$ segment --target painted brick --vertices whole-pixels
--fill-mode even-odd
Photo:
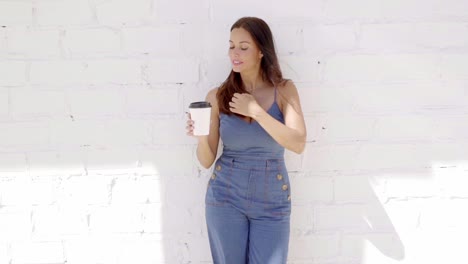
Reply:
[[[374,52],[390,51],[391,52],[413,52],[418,53],[427,50],[454,48],[465,48],[468,44],[468,28],[466,24],[458,23],[395,23],[391,24],[370,24],[362,26],[359,41],[359,48],[367,51]]]
[[[309,235],[295,238],[290,244],[290,255],[299,260],[309,260],[315,258],[329,258],[337,255],[339,250],[338,246],[340,240],[338,234],[316,234],[314,233]]]
[[[65,261],[63,246],[62,242],[58,241],[40,241],[42,242],[24,241],[12,243],[11,256],[12,254],[13,263],[60,263]]]
[[[352,110],[354,104],[353,89],[347,89],[347,85],[327,85],[308,83],[295,83],[299,93],[302,107],[305,115],[309,115],[315,112],[346,112]]]
[[[36,3],[35,10],[36,8],[36,19],[38,24],[42,26],[83,26],[92,25],[96,23],[92,8],[89,1],[64,0],[66,1],[43,1]]]
[[[396,81],[431,80],[439,80],[439,66],[437,56],[433,55],[405,54],[399,54],[397,55],[339,55],[332,57],[326,61],[326,66],[324,72],[324,77],[326,81],[385,81],[389,82]]]
[[[364,250],[367,253],[363,255],[363,259],[382,260],[378,263],[391,263],[397,260],[405,260],[405,248],[397,233],[377,233],[375,234],[356,235],[350,234],[344,236],[341,242],[341,246],[342,254],[347,257],[354,257],[361,254]],[[384,251],[385,255],[381,254],[379,250]]]
[[[308,144],[304,153],[304,159],[308,162],[304,162],[303,171],[311,173],[315,175],[331,174],[337,171],[345,170],[352,171],[356,169],[356,164],[360,150],[359,145],[334,145],[314,146],[314,144]]]
[[[291,183],[291,199],[294,204],[300,205],[304,205],[323,202],[331,202],[333,199],[333,195],[334,191],[332,179],[324,177],[311,177],[297,176]]]
[[[343,25],[320,25],[308,26],[304,27],[303,31],[304,39],[304,46],[309,54],[320,55],[334,53],[340,51],[351,51],[357,48],[357,35],[355,27],[353,24],[345,24]],[[341,36],[338,39],[337,36]]]
[[[163,56],[174,56],[181,52],[181,30],[177,27],[173,27],[169,28],[165,27],[133,27],[131,28],[125,28],[122,30],[123,48],[124,51],[130,54],[147,54]],[[191,42],[200,41],[198,40],[194,40]]]
[[[78,61],[64,60],[52,60],[48,61],[35,61],[30,63],[30,70],[29,77],[30,83],[35,85],[39,84],[56,85],[67,85],[79,83],[83,83],[85,81],[83,80],[85,67],[84,63]]]
[[[121,59],[102,59],[98,60],[94,60],[86,62],[86,67],[83,73],[83,77],[86,82],[90,84],[102,85],[105,84],[140,84],[143,82],[142,75],[142,62],[138,60],[131,59],[127,60]]]
[[[153,2],[149,0],[138,0],[130,2],[123,0],[114,0],[112,1],[100,1],[96,3],[96,13],[97,19],[100,24],[109,25],[137,25],[141,24],[150,18],[151,13],[153,5]]]
[[[139,166],[139,155],[137,149],[123,146],[123,147],[106,148],[98,149],[94,150],[92,149],[86,152],[86,169],[91,172],[98,174],[104,173],[110,175],[121,172],[120,173],[124,172],[133,171]]]
[[[375,200],[376,198],[373,188],[367,176],[353,176],[345,175],[347,176],[335,177],[333,180],[334,186],[334,199],[338,202],[365,202],[371,200]]]
[[[176,0],[176,1],[165,0],[161,0],[156,2],[154,12],[153,14],[158,22],[172,24],[176,23],[181,24],[207,24],[209,20],[210,16],[209,8],[210,4],[208,0],[204,0],[195,2],[191,1]],[[184,9],[179,7],[184,6]]]
[[[347,141],[354,141],[359,140],[364,141],[372,139],[374,137],[377,118],[371,115],[366,115],[350,114],[346,113],[342,114],[325,113],[323,114],[316,114],[312,117],[308,117],[308,121],[311,125],[307,127],[311,133],[310,138],[316,140],[328,142]]]
[[[53,176],[47,179],[51,181],[58,179],[52,177],[73,174],[83,174],[85,171],[84,160],[85,162],[84,153],[77,151],[35,151],[26,153],[28,168],[28,170],[33,177],[44,176]],[[67,144],[62,144],[65,146]]]
[[[121,245],[122,249],[117,255],[118,259],[116,263],[119,264],[123,264],[135,261],[136,262],[144,264],[157,263],[162,263],[166,262],[167,258],[164,253],[165,253],[165,246],[167,243],[161,238],[157,236],[153,237],[146,237],[142,239],[140,237],[136,237],[132,239],[126,239]]]
[[[121,50],[121,32],[117,30],[108,29],[100,28],[95,29],[77,30],[69,30],[65,32],[63,42],[64,48],[66,52],[72,56],[76,56],[82,54],[90,55],[91,54],[118,54]]]
[[[324,15],[326,21],[335,22],[346,22],[350,23],[356,20],[361,21],[374,21],[379,19],[382,15],[382,11],[380,3],[375,1],[369,0],[359,0],[352,3],[348,1],[342,0],[332,0],[330,1],[326,1],[324,9]]]
[[[152,60],[148,63],[147,67],[148,78],[149,82],[154,83],[184,83],[197,82],[199,79],[199,64],[195,60],[187,58],[173,58],[169,59]]]
[[[65,100],[65,95],[63,91],[52,91],[29,89],[15,89],[10,92],[11,107],[11,111],[14,117],[29,116],[56,116],[61,113],[59,116],[67,112],[67,108]]]
[[[134,232],[142,232],[142,207],[135,205],[122,205],[116,206],[114,205],[109,207],[95,207],[90,210],[90,228],[91,232],[99,234],[100,233],[111,233]]]
[[[264,1],[263,5],[269,4],[271,7],[271,13],[272,19],[276,19],[282,21],[305,21],[318,22],[324,20],[324,9],[325,5],[324,1],[316,0],[309,1],[305,0],[297,0],[286,2],[279,0],[274,0],[272,1]]]
[[[116,263],[118,259],[116,252],[120,252],[122,250],[121,243],[122,237],[117,235],[93,234],[84,233],[79,236],[71,237],[64,242],[64,248],[67,254],[67,263],[71,263],[75,264],[82,263]]]
[[[417,20],[428,21],[439,21],[442,19],[454,19],[466,17],[466,13],[463,11],[468,7],[466,2],[454,0],[445,1],[435,0],[424,1],[420,0],[414,0],[406,1],[400,0],[394,1],[390,0],[386,0],[381,2],[384,17],[393,20],[408,20],[413,21]]]
[[[381,232],[393,230],[393,226],[381,204],[377,201],[369,201],[368,204],[350,204],[336,205],[325,207],[318,207],[316,210],[316,218],[317,230],[322,231],[344,230],[356,232]],[[342,220],[346,218],[346,222]]]
[[[409,142],[410,143],[387,143],[363,145],[360,149],[355,162],[355,168],[360,169],[377,170],[400,169],[421,169],[426,167],[430,164],[433,151],[427,144],[421,143],[417,144]]]
[[[123,92],[109,89],[90,89],[88,90],[71,91],[67,93],[67,97],[70,104],[71,114],[78,117],[82,116],[97,115],[119,115],[123,114],[124,110],[124,96]]]
[[[27,65],[25,62],[17,61],[0,61],[0,72],[2,76],[2,78],[0,78],[0,85],[3,86],[17,86],[24,85],[26,82],[26,69]]]
[[[9,243],[20,240],[24,241],[30,239],[32,229],[31,216],[31,211],[29,208],[14,206],[2,206],[0,213],[0,232],[2,235],[2,241]]]
[[[435,132],[435,119],[431,117],[415,115],[406,115],[383,116],[378,118],[376,122],[374,136],[375,140],[389,141],[400,140],[412,140],[431,141],[438,135]]]
[[[31,25],[33,17],[33,8],[32,3],[24,2],[1,1],[0,6],[0,25],[5,26],[18,26]]]
[[[283,59],[280,59],[280,66],[282,70],[285,77],[286,78],[294,80],[296,82],[318,82],[320,77],[320,69],[321,69],[320,65],[316,62],[314,57],[296,56],[289,56],[287,57],[283,57]]]
[[[4,153],[0,153],[0,167],[2,168],[0,173],[5,174],[5,176],[8,176],[8,173],[14,173],[12,172],[21,173],[25,173],[28,169],[28,162],[25,154],[21,152],[17,153],[10,153],[6,152]]]
[[[8,148],[21,147],[46,146],[49,144],[49,140],[50,130],[48,124],[43,123],[39,122],[18,122],[16,123],[4,123],[0,124],[0,139],[1,137],[0,146],[3,147],[10,147]]]
[[[180,177],[184,175],[188,175],[195,176],[194,169],[195,154],[192,152],[191,148],[185,147],[173,147],[169,149],[165,148],[141,151],[139,160],[141,164],[141,169],[146,172],[150,174],[161,175],[173,175],[173,177]]]
[[[60,46],[60,32],[57,30],[42,30],[20,29],[7,29],[6,35],[8,46],[7,50],[11,53],[15,53],[22,54],[30,58],[35,57],[59,56],[61,51]],[[35,45],[31,45],[32,42]]]
[[[57,195],[61,205],[65,206],[77,206],[78,208],[87,205],[101,205],[108,204],[110,200],[110,187],[113,180],[107,177],[93,175],[91,176],[76,176],[70,177],[65,181],[62,182],[58,188],[58,193]]]
[[[463,53],[461,54],[447,54],[442,56],[441,67],[441,75],[443,79],[455,80],[460,79],[464,80],[468,79],[468,74],[467,72],[468,68],[468,64],[466,60],[468,59],[468,54]]]
[[[401,83],[376,85],[374,84],[346,85],[346,89],[349,93],[350,97],[349,101],[354,102],[354,110],[369,113],[381,112],[382,113],[396,113],[401,112],[405,113],[414,112],[421,109],[427,109],[430,111],[433,109],[449,109],[459,107],[463,107],[467,99],[468,94],[461,81],[438,82],[419,81],[415,82],[409,82]],[[366,94],[365,97],[357,95],[362,93]],[[423,89],[424,93],[419,92]],[[443,94],[440,89],[444,90]]]
[[[136,178],[130,179],[128,178],[115,180],[115,182],[112,186],[112,203],[121,204],[127,204],[150,203],[160,203],[163,199],[163,192],[161,184],[160,179],[154,176],[147,176],[147,177],[135,179]]]
[[[154,89],[150,87],[129,86],[125,91],[125,103],[127,112],[134,115],[145,115],[152,114],[150,115],[165,114],[174,114],[179,113],[181,105],[178,88],[177,86],[164,85],[164,89]]]

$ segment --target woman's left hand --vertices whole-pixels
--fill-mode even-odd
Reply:
[[[253,117],[255,113],[259,111],[261,107],[252,95],[248,93],[235,93],[232,98],[230,104],[229,102],[230,110],[231,112],[245,116],[249,117]]]

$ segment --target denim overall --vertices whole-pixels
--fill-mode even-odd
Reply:
[[[220,113],[220,136],[223,142],[223,153],[215,163],[213,174],[209,180],[205,199],[206,209],[206,221],[212,257],[215,264],[285,264],[287,259],[290,229],[291,197],[291,190],[287,171],[284,160],[284,148],[277,143],[257,122],[248,123],[235,115],[228,115]],[[275,89],[275,100],[268,112],[272,117],[283,123],[284,118],[276,101],[276,87]]]

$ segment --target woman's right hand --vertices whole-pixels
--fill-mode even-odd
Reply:
[[[193,134],[194,126],[194,122],[191,118],[191,117],[190,113],[187,113],[187,117],[188,117],[186,124],[186,134],[189,136],[194,136]]]

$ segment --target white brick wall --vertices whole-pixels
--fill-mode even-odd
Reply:
[[[301,156],[288,151],[286,156],[291,178],[293,207],[289,264],[405,264],[466,263],[467,212],[468,142],[468,1],[460,0],[295,0],[291,1],[139,0],[66,0],[62,1],[0,1],[0,263],[18,264],[67,263],[75,264],[182,263],[211,263],[203,206],[209,171],[199,169],[195,160],[195,141],[185,135],[185,111],[189,102],[203,99],[208,91],[226,78],[230,65],[226,57],[230,25],[239,17],[249,15],[263,17],[272,27],[284,74],[295,81],[301,96],[308,132],[306,151]]]

